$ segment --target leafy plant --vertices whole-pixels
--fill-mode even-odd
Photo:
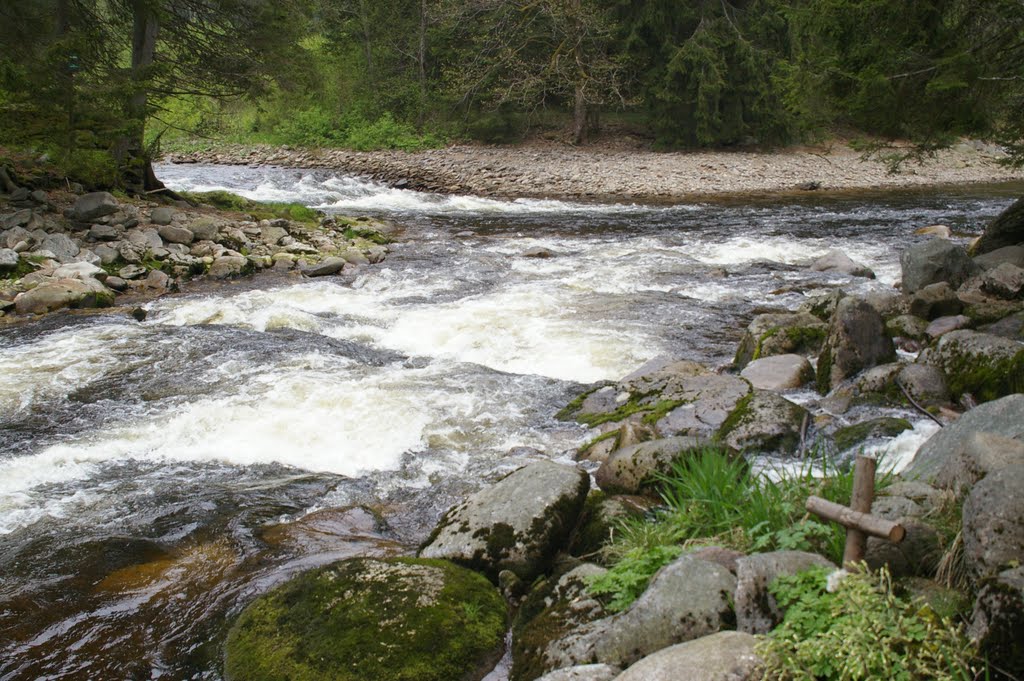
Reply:
[[[684,551],[682,546],[663,546],[646,549],[634,549],[626,555],[613,567],[605,573],[590,579],[588,585],[591,593],[597,595],[612,595],[611,600],[606,604],[606,608],[613,612],[624,610],[643,593],[654,574],[663,566],[677,558]]]
[[[920,601],[909,601],[895,595],[889,573],[885,570],[871,574],[863,564],[858,571],[845,576],[829,589],[833,577],[826,568],[816,568],[791,576],[779,577],[768,588],[785,612],[783,623],[760,641],[757,650],[765,662],[764,678],[781,680],[824,679],[848,680],[885,678],[906,681],[930,679],[974,679],[975,650],[961,629]]]

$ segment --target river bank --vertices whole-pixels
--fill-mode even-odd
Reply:
[[[284,166],[298,168],[324,168],[359,174],[402,188],[452,194],[473,194],[482,196],[667,202],[741,194],[780,194],[825,191],[888,189],[1004,182],[1024,179],[1024,171],[1000,164],[1005,155],[997,146],[966,140],[921,161],[905,163],[898,174],[890,173],[884,158],[869,158],[842,142],[765,152],[738,151],[660,152],[609,147],[579,148],[549,144],[501,147],[459,145],[419,152],[385,151],[365,152],[331,149],[297,149],[259,145],[217,145],[204,150],[167,154],[165,160],[175,163],[203,163]]]

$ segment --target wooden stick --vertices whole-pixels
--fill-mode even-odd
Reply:
[[[866,514],[870,513],[874,495],[874,487],[877,462],[872,458],[861,455],[856,457],[850,509],[854,511]],[[867,535],[863,531],[852,527],[848,528],[843,559],[843,565],[856,564],[863,560],[866,550]]]
[[[810,496],[806,503],[807,510],[824,519],[838,523],[848,528],[853,527],[871,536],[887,539],[893,543],[900,543],[905,535],[905,529],[899,524],[860,512],[815,496]]]

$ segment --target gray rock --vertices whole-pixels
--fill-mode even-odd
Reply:
[[[981,275],[980,287],[982,291],[999,298],[1010,300],[1019,298],[1024,290],[1024,269],[1016,265],[1004,262],[995,267],[988,270]]]
[[[541,460],[520,469],[495,484],[480,491],[448,511],[440,521],[419,555],[426,558],[443,558],[485,573],[493,579],[503,570],[511,570],[524,580],[532,580],[547,567],[555,552],[564,545],[580,514],[589,489],[589,476],[582,469]]]
[[[839,272],[850,276],[874,279],[875,275],[871,269],[860,263],[855,262],[846,254],[839,250],[832,250],[812,263],[810,267],[811,271],[826,272]]]
[[[987,333],[1019,341],[1024,340],[1024,312],[1016,312],[996,322],[979,327],[978,330]]]
[[[1012,246],[1024,243],[1024,199],[1019,199],[996,217],[986,228],[982,236],[974,247],[974,253],[978,255],[988,253],[1007,246]]]
[[[634,494],[640,492],[645,484],[657,473],[668,473],[674,460],[678,459],[682,453],[701,446],[705,441],[695,437],[684,436],[655,440],[626,447],[614,451],[596,472],[595,479],[599,488],[610,494]]]
[[[784,614],[767,588],[777,577],[797,574],[817,566],[836,569],[835,565],[820,555],[799,551],[778,551],[769,553],[755,554],[737,559],[737,584],[735,596],[735,606],[738,631],[750,634],[763,634],[771,630],[781,622]]]
[[[128,286],[128,282],[120,277],[112,276],[108,276],[104,283],[109,288],[114,291],[119,292],[126,290]]]
[[[119,250],[112,245],[100,244],[93,249],[93,251],[99,258],[102,265],[110,265],[116,263],[121,257]]]
[[[940,317],[933,320],[926,328],[925,333],[931,339],[937,339],[947,334],[961,329],[968,328],[972,325],[972,321],[969,317],[962,315]]]
[[[742,451],[777,452],[792,454],[796,452],[800,443],[805,420],[809,418],[809,411],[773,392],[755,390],[750,397],[740,401],[715,436],[731,448]]]
[[[259,233],[262,241],[269,246],[274,246],[279,244],[283,238],[289,236],[288,230],[277,224],[273,224],[266,221],[260,224]]]
[[[762,661],[755,651],[758,640],[753,635],[732,631],[724,631],[691,641],[668,647],[643,658],[617,677],[615,681],[755,681],[761,678]]]
[[[333,275],[341,271],[347,263],[345,259],[333,256],[328,257],[316,264],[302,270],[302,273],[310,277],[315,277]]]
[[[158,207],[153,209],[150,215],[150,220],[153,224],[163,226],[171,224],[175,215],[175,210],[170,207]]]
[[[840,289],[834,289],[827,293],[811,295],[800,305],[797,311],[799,313],[808,313],[826,322],[831,318],[839,301],[846,296],[846,293]]]
[[[586,663],[600,663],[623,667],[667,646],[703,637],[721,630],[727,626],[732,617],[730,604],[736,585],[735,577],[722,566],[688,556],[683,556],[660,570],[654,577],[645,592],[624,612],[584,625],[570,634],[550,644],[544,656],[550,668],[554,669]]]
[[[739,401],[750,393],[752,387],[746,380],[728,375],[711,374],[700,376],[686,377],[666,385],[664,392],[658,393],[654,399],[663,403],[679,402],[679,406],[672,409],[654,425],[661,436],[688,435],[698,437],[710,436],[720,427]]]
[[[340,257],[350,264],[359,265],[364,265],[369,264],[369,260],[362,252],[355,248],[347,248],[339,253]]]
[[[749,325],[739,345],[733,362],[737,368],[743,368],[752,360],[771,355],[817,353],[825,336],[827,327],[825,323],[810,313],[772,313],[759,315]]]
[[[946,281],[955,289],[977,272],[978,268],[963,247],[943,239],[935,238],[923,243],[910,246],[901,254],[902,284],[904,293],[912,294],[930,284]]]
[[[919,576],[924,577],[933,577],[941,559],[944,547],[938,532],[925,521],[926,509],[912,499],[893,494],[891,489],[886,489],[886,494],[875,499],[871,511],[873,515],[901,524],[906,532],[902,543],[894,544],[882,538],[868,537],[864,560],[873,571],[885,565],[893,576],[899,578]]]
[[[757,359],[748,364],[741,373],[742,377],[751,383],[754,388],[777,391],[798,388],[814,380],[814,370],[809,361],[803,356],[794,354],[784,354]]]
[[[944,406],[948,405],[951,400],[951,396],[945,375],[941,370],[936,367],[920,364],[909,364],[902,367],[896,377],[896,381],[913,399],[926,408]]]
[[[892,340],[885,331],[883,319],[875,308],[864,301],[854,298],[845,298],[839,303],[833,316],[817,367],[817,380],[819,392],[823,394],[836,387],[844,380],[866,369],[895,360],[896,354]]]
[[[240,275],[246,267],[248,263],[246,258],[242,256],[222,256],[214,259],[208,271],[208,275],[212,278],[217,279],[225,279]]]
[[[63,308],[84,308],[105,307],[113,304],[114,293],[93,278],[87,281],[76,279],[61,279],[42,284],[28,291],[19,294],[14,301],[17,312],[21,314],[42,314]]]
[[[963,304],[958,297],[956,291],[948,282],[942,281],[922,287],[913,294],[910,301],[910,313],[927,320],[932,320],[939,317],[957,315],[963,310]]]
[[[117,240],[123,234],[122,229],[113,225],[95,224],[90,229],[88,234],[89,238],[95,241],[110,241]]]
[[[191,244],[194,239],[194,233],[187,228],[170,225],[165,225],[160,227],[158,234],[163,241],[172,244]]]
[[[9,249],[0,249],[0,273],[5,273],[13,271],[17,268],[20,260],[19,254],[13,250]]]
[[[140,278],[146,274],[146,270],[144,267],[136,265],[129,265],[121,268],[118,272],[119,277],[125,280],[132,280]]]
[[[115,198],[109,192],[94,192],[79,197],[71,208],[72,219],[81,222],[89,222],[101,217],[115,213],[119,207]]]
[[[218,220],[210,217],[201,217],[191,222],[189,229],[193,232],[195,240],[203,240],[216,241],[219,235],[221,224]]]
[[[976,407],[939,431],[923,444],[903,474],[905,479],[918,479],[941,489],[948,489],[960,494],[989,473],[1007,466],[1024,463],[1024,395],[1015,394]]]
[[[3,238],[0,242],[0,247],[5,246],[12,249],[19,243],[25,241],[31,241],[32,238],[28,230],[27,230],[22,227],[15,227],[10,229],[9,229],[3,233]]]
[[[71,238],[64,234],[50,234],[40,243],[40,249],[48,251],[54,254],[55,258],[61,262],[72,262],[80,251],[80,247]]]
[[[106,274],[101,268],[86,262],[75,262],[63,265],[55,270],[52,276],[57,279],[85,279],[102,278]]]
[[[547,259],[559,256],[559,254],[551,249],[543,247],[533,247],[522,252],[521,256],[525,258]]]
[[[997,664],[1000,670],[1013,678],[1024,678],[1024,567],[1016,567],[984,582],[975,602],[969,632],[972,639],[978,643],[981,655]]]
[[[1020,561],[1024,557],[1024,464],[1019,463],[994,470],[974,485],[963,506],[963,534],[965,563],[969,572],[976,580],[994,575]]]
[[[540,677],[537,681],[613,681],[621,672],[620,668],[602,664],[590,664],[570,667],[557,670]]]
[[[144,284],[147,288],[158,291],[166,291],[170,286],[171,280],[168,274],[160,270],[154,269],[149,272],[144,282]]]
[[[364,248],[364,254],[370,264],[376,264],[384,261],[389,250],[386,246],[374,244]]]
[[[28,225],[32,220],[34,214],[31,209],[23,209],[12,214],[4,216],[0,221],[0,228],[7,230]]]
[[[129,242],[147,250],[159,249],[164,247],[164,243],[158,232],[153,229],[134,229],[126,232],[126,237]]]
[[[117,247],[119,257],[126,262],[135,264],[140,263],[145,256],[148,249],[144,244],[139,244],[128,241],[120,241]]]
[[[993,335],[967,330],[956,330],[942,336],[935,344],[919,357],[918,361],[941,369],[947,377],[950,389],[955,397],[969,392],[979,403],[1024,390],[1024,346],[1019,342]]]
[[[1011,245],[975,257],[974,262],[980,267],[985,270],[991,269],[1003,263],[1007,263],[1024,268],[1024,246],[1018,245]]]
[[[928,321],[917,316],[913,315],[900,315],[891,319],[886,322],[886,330],[891,336],[895,336],[918,340],[925,338]]]

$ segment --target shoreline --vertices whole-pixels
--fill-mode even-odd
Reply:
[[[787,196],[811,196],[840,193],[915,189],[1024,182],[1024,171],[999,164],[1002,153],[994,146],[966,140],[921,161],[907,161],[899,174],[889,173],[883,160],[869,159],[842,143],[767,152],[729,151],[660,152],[592,147],[577,148],[549,145],[503,146],[456,146],[419,152],[385,151],[365,152],[331,149],[296,149],[263,145],[224,145],[205,150],[165,154],[161,161],[181,164],[202,163],[335,170],[367,177],[401,189],[447,194],[466,194],[505,199],[517,198],[662,202]]]

